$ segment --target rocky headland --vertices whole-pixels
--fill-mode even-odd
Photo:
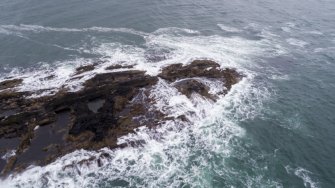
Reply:
[[[33,93],[27,92],[19,92],[14,88],[22,83],[22,79],[10,79],[0,83],[0,154],[3,159],[0,163],[0,169],[3,175],[13,171],[19,171],[32,164],[39,165],[45,165],[53,161],[57,158],[78,149],[95,150],[105,147],[112,148],[133,147],[140,146],[143,142],[122,144],[117,143],[117,138],[134,132],[134,129],[143,126],[154,128],[162,122],[175,119],[152,107],[156,101],[150,95],[152,89],[160,79],[170,83],[182,94],[190,98],[194,92],[209,100],[216,101],[219,95],[224,95],[230,90],[232,86],[241,80],[242,75],[233,69],[222,69],[216,62],[208,60],[196,60],[187,65],[175,64],[164,67],[157,76],[148,76],[145,71],[131,70],[98,74],[84,83],[82,90],[75,92],[69,92],[61,87],[58,92],[51,96],[44,96],[36,98],[26,98]],[[216,95],[209,92],[209,87],[198,79],[208,79],[223,83],[226,89],[222,92]],[[76,75],[93,70],[95,64],[77,68]],[[132,66],[115,65],[107,69],[113,71],[123,68],[132,68]],[[179,121],[189,121],[185,116],[178,116]],[[109,157],[107,153],[100,157]]]

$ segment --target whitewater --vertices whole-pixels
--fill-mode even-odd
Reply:
[[[240,37],[204,36],[198,31],[176,28],[163,28],[151,33],[146,33],[130,29],[118,28],[100,28],[96,27],[79,29],[67,28],[54,28],[35,25],[6,25],[0,27],[2,33],[24,37],[26,33],[59,32],[123,32],[142,37],[145,41],[145,47],[140,47],[115,43],[106,43],[102,42],[91,48],[83,50],[102,56],[99,60],[103,61],[97,68],[90,72],[82,74],[80,79],[74,79],[76,67],[93,63],[97,59],[90,59],[78,58],[49,64],[43,63],[39,68],[26,71],[15,69],[2,76],[2,80],[13,77],[24,79],[23,84],[18,87],[19,91],[37,91],[43,89],[50,89],[43,93],[39,93],[30,97],[53,94],[61,87],[66,87],[72,91],[76,91],[80,89],[83,82],[97,74],[106,73],[106,67],[117,64],[135,65],[133,69],[144,70],[151,75],[157,75],[162,67],[176,63],[188,63],[195,59],[212,59],[219,63],[222,68],[228,67],[237,69],[247,76],[226,95],[215,102],[194,95],[189,99],[161,79],[151,95],[158,101],[155,108],[174,117],[185,114],[191,121],[187,123],[171,121],[159,125],[154,130],[143,127],[138,128],[135,133],[119,138],[118,143],[142,140],[146,143],[142,146],[111,150],[106,148],[96,151],[79,150],[58,159],[54,162],[43,167],[33,165],[23,172],[18,174],[14,173],[2,181],[3,185],[10,187],[105,187],[114,186],[147,187],[167,186],[176,187],[214,187],[216,182],[211,179],[203,179],[207,176],[232,180],[231,184],[237,186],[282,187],[275,179],[268,179],[261,174],[254,175],[238,174],[234,168],[224,161],[233,155],[240,155],[247,158],[248,153],[240,146],[239,139],[245,135],[245,131],[239,123],[258,116],[262,116],[262,105],[276,93],[271,92],[268,84],[256,81],[257,74],[255,71],[257,58],[272,57],[286,53],[284,48],[278,42],[274,36],[264,32],[264,39],[257,41],[247,40]],[[146,59],[147,51],[165,52],[163,61],[151,62]],[[223,86],[213,83],[207,83],[211,92],[221,91]],[[103,165],[99,166],[95,160],[84,163],[79,162],[92,158],[101,159]],[[257,171],[263,168],[254,163],[253,170]],[[110,158],[101,158],[102,153],[109,153]],[[51,79],[42,79],[49,75],[57,75]]]
[[[16,79],[23,79],[14,89],[20,92],[28,92],[27,99],[53,95],[60,91],[77,92],[84,88],[84,83],[98,75],[116,71],[142,70],[151,76],[158,76],[164,67],[178,63],[187,65],[196,60],[211,60],[217,62],[221,69],[229,68],[234,69],[243,76],[242,80],[233,86],[228,93],[213,101],[194,93],[188,98],[177,90],[173,84],[160,79],[153,87],[149,97],[157,101],[150,111],[159,111],[175,119],[158,123],[155,128],[139,127],[132,133],[119,138],[116,143],[141,143],[135,146],[114,149],[104,148],[95,151],[77,150],[59,158],[44,166],[33,164],[21,171],[14,171],[0,178],[0,187],[202,187],[284,187],[329,188],[334,187],[335,124],[335,87],[334,83],[335,57],[335,3],[331,0],[293,0],[273,1],[263,0],[219,1],[213,0],[203,1],[185,0],[181,2],[141,0],[110,1],[98,0],[65,1],[5,0],[0,3],[0,82]],[[226,89],[221,83],[209,79],[193,78],[209,88],[209,94],[219,94]],[[15,147],[0,155],[1,164],[17,153]],[[94,64],[94,69],[77,74],[77,68]],[[0,138],[0,152],[3,152],[2,143],[7,143],[4,138]],[[113,65],[123,65],[121,69],[107,69]],[[190,121],[182,121],[175,118],[183,115]]]

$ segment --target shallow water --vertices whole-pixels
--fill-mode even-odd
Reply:
[[[0,2],[0,80],[19,76],[25,80],[18,89],[24,91],[28,90],[51,89],[41,95],[53,94],[61,85],[77,91],[82,83],[96,74],[106,72],[105,68],[114,64],[135,65],[136,69],[146,70],[148,74],[156,75],[163,66],[174,63],[188,63],[195,59],[213,59],[223,67],[234,67],[247,76],[226,96],[213,103],[196,96],[190,100],[181,95],[166,83],[161,81],[152,95],[159,101],[156,108],[175,116],[185,114],[192,121],[188,125],[168,122],[154,131],[141,128],[136,133],[119,139],[119,143],[135,140],[146,140],[144,147],[110,151],[106,149],[97,152],[77,151],[61,158],[46,167],[31,166],[26,172],[11,176],[1,182],[6,187],[106,187],[116,186],[125,187],[335,187],[335,91],[335,2],[330,0],[286,0],[282,1],[258,0],[218,1],[214,0],[173,2],[160,0],[154,1],[149,0],[103,1],[74,0],[68,1],[6,0]],[[80,165],[64,170],[64,166],[95,156],[100,156],[102,152],[111,154],[112,159],[104,159],[101,167],[96,164]],[[94,71],[83,74],[82,78],[70,81],[77,66],[93,63],[98,60],[104,60]],[[212,93],[221,87],[212,82]]]

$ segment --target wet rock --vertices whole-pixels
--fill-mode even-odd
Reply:
[[[139,147],[145,143],[141,140],[118,145],[117,138],[133,132],[139,126],[146,126],[153,129],[162,122],[175,119],[157,110],[153,110],[152,105],[156,102],[150,96],[151,89],[158,82],[158,78],[164,79],[177,88],[179,92],[189,97],[195,93],[215,101],[216,97],[209,94],[209,87],[198,79],[204,78],[222,81],[228,90],[241,79],[241,75],[233,69],[220,69],[219,64],[206,60],[196,60],[188,65],[176,64],[165,67],[158,76],[147,76],[144,71],[132,70],[99,74],[88,80],[83,85],[83,89],[76,92],[69,92],[64,88],[53,95],[33,99],[24,97],[32,93],[26,92],[19,92],[7,90],[0,92],[0,113],[6,113],[6,116],[0,116],[0,138],[19,138],[20,142],[16,148],[16,155],[8,163],[4,171],[8,172],[14,169],[18,170],[23,169],[31,164],[44,165],[49,163],[61,156],[79,149],[97,150],[106,147],[112,148],[133,147]],[[23,81],[18,79],[0,83],[0,88],[7,88],[14,87]],[[80,74],[94,69],[95,64],[79,67],[76,74]],[[134,68],[132,65],[115,65],[106,69]],[[185,115],[180,115],[176,120],[185,122],[189,121]],[[103,165],[103,161],[99,157],[98,166]],[[110,157],[108,153],[101,157]],[[16,113],[7,113],[11,111]]]
[[[89,64],[91,65],[87,65],[76,68],[75,76],[76,75],[77,75],[81,74],[85,72],[91,71],[95,69],[96,64]]]
[[[9,109],[5,110],[0,110],[0,118],[9,116],[13,115],[17,113],[17,110],[13,109]]]
[[[176,88],[182,93],[189,97],[193,91],[194,92],[198,93],[205,97],[209,98],[215,101],[216,97],[209,94],[207,86],[198,81],[189,78],[199,78],[214,79],[222,82],[226,88],[225,94],[231,89],[232,85],[236,84],[243,76],[235,70],[227,68],[225,69],[220,69],[220,65],[214,61],[206,60],[196,60],[185,66],[181,64],[176,64],[170,65],[162,69],[162,72],[158,76],[162,78],[171,82],[176,82]],[[186,78],[188,80],[182,80]]]
[[[90,101],[87,103],[88,107],[92,112],[97,113],[101,107],[102,107],[105,102],[105,100],[103,99],[96,99],[91,101]]]
[[[2,120],[0,124],[0,138],[10,138],[19,137],[26,133],[27,131],[27,124],[25,123],[24,122],[28,120],[37,115],[37,112],[25,112],[23,113],[18,114],[11,116],[10,116]]]
[[[130,69],[134,67],[134,65],[125,65],[115,64],[117,65],[112,65],[106,68],[106,70],[110,70],[121,69]]]
[[[13,88],[17,86],[22,83],[23,80],[21,79],[14,79],[12,80],[8,80],[1,82],[0,83],[0,90],[6,89]]]
[[[177,80],[178,79],[190,78],[199,77],[212,78],[221,79],[225,82],[228,89],[230,89],[232,85],[237,83],[240,79],[242,77],[236,70],[227,68],[223,70],[220,69],[220,65],[217,63],[213,61],[207,60],[196,60],[191,63],[191,64],[184,66],[181,64],[174,64],[166,67],[162,69],[162,73],[158,76],[164,79],[172,82]]]
[[[46,80],[50,80],[56,77],[54,76],[56,75],[50,75],[43,78],[38,79],[41,81]]]
[[[76,68],[76,71],[74,75],[79,75],[83,73],[91,71],[95,69],[97,65],[107,62],[103,60],[97,60],[92,63],[87,65],[85,65],[81,66]]]
[[[170,81],[174,81],[178,79],[189,78],[198,77],[217,78],[221,78],[223,75],[222,71],[219,69],[220,65],[214,62],[215,61],[205,60],[196,60],[191,63],[191,64],[184,66],[181,64],[174,64],[166,67],[162,69],[162,73],[158,75],[164,79]]]
[[[185,115],[181,115],[176,118],[180,119],[182,121],[186,121],[184,122],[189,121]]]
[[[202,83],[196,80],[192,79],[186,79],[188,80],[183,80],[176,83],[175,82],[175,86],[178,90],[180,92],[185,95],[189,98],[191,97],[192,93],[197,93],[205,97],[213,100],[214,101],[215,101],[215,97],[213,95],[209,94],[209,87]]]
[[[10,172],[14,167],[15,164],[17,160],[17,157],[15,156],[13,156],[9,158],[7,162],[5,167],[3,168],[5,169],[2,169],[1,173],[5,174]]]

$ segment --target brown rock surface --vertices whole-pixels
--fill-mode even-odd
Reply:
[[[12,88],[17,86],[17,85],[21,84],[23,80],[21,79],[14,79],[12,80],[8,80],[1,82],[0,83],[0,90]]]
[[[236,70],[227,68],[223,70],[221,70],[219,64],[213,61],[209,60],[196,60],[191,63],[191,64],[184,66],[181,64],[174,64],[163,68],[162,73],[158,76],[166,80],[170,81],[174,81],[178,79],[198,77],[202,77],[211,78],[221,79],[224,81],[227,88],[230,89],[232,85],[237,83],[241,77],[241,76]]]

